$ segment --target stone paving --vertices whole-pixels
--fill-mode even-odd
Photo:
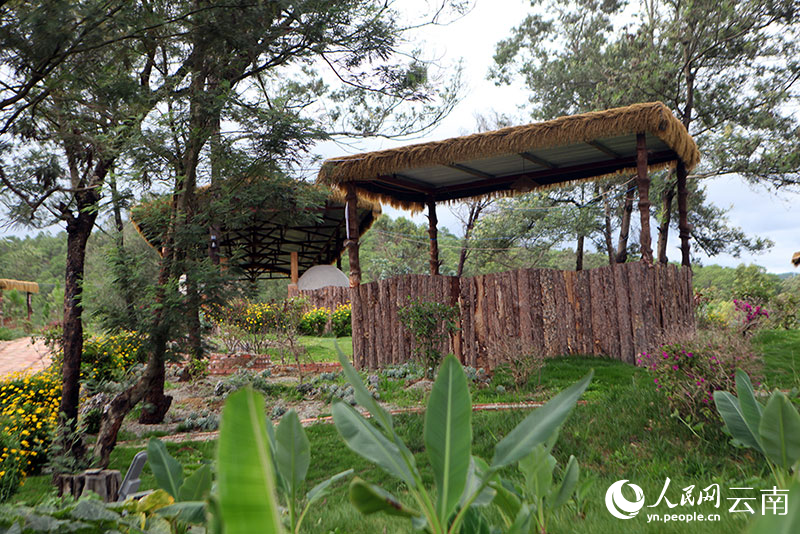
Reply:
[[[0,341],[0,379],[18,371],[28,371],[32,373],[42,370],[50,365],[49,351],[41,341],[32,342],[32,338],[25,337],[10,341]]]

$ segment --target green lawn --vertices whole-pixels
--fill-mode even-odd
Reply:
[[[745,530],[746,514],[729,514],[725,491],[732,487],[749,487],[757,497],[760,491],[772,485],[768,469],[759,456],[746,449],[734,448],[718,427],[706,427],[699,438],[677,419],[671,417],[665,403],[644,371],[620,362],[595,358],[566,357],[549,360],[541,375],[541,383],[548,398],[581,377],[591,368],[595,369],[595,378],[585,396],[587,403],[577,407],[563,428],[554,453],[561,466],[574,454],[581,464],[581,478],[594,480],[586,501],[585,518],[580,518],[570,509],[564,509],[553,519],[548,532],[581,533],[736,533]],[[308,477],[308,488],[336,472],[353,467],[357,475],[371,482],[380,484],[402,498],[407,497],[401,484],[347,449],[332,425],[319,424],[307,429],[311,444],[312,462]],[[625,479],[642,487],[648,505],[656,501],[667,478],[671,481],[666,497],[673,502],[679,501],[682,489],[694,484],[696,492],[716,482],[721,486],[723,499],[719,510],[708,504],[670,509],[663,503],[656,508],[645,508],[636,518],[624,521],[613,518],[604,506],[605,491],[614,482]],[[360,516],[348,502],[346,487],[340,487],[324,502],[314,508],[304,524],[306,532],[349,534],[403,533],[411,531],[409,523],[378,515],[367,517]],[[755,340],[765,353],[767,384],[786,387],[796,380],[794,359],[800,349],[800,331],[786,332],[763,332]],[[519,412],[477,412],[473,414],[473,453],[490,459],[494,444],[511,430],[527,413]],[[422,441],[423,415],[409,414],[396,417],[398,430],[414,453],[426,484],[433,484]],[[169,451],[182,462],[187,474],[213,458],[215,443],[168,444]],[[720,522],[648,524],[645,513],[692,513],[719,513]],[[16,500],[40,500],[49,483],[49,477],[39,476],[28,479]],[[137,449],[119,448],[113,452],[111,468],[125,471]],[[333,350],[333,337],[313,340],[320,352]],[[154,480],[147,466],[142,476],[142,489],[153,487]],[[519,478],[512,468],[504,473],[511,478]],[[534,383],[522,395],[537,391]]]
[[[790,389],[794,387],[800,386],[800,330],[766,330],[758,333],[754,338],[754,344],[764,356],[765,362],[765,372],[764,382],[767,387],[772,388]]]

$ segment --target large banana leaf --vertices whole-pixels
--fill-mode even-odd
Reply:
[[[760,423],[763,411],[763,406],[756,400],[753,387],[749,377],[743,370],[737,368],[736,375],[736,384],[737,392],[741,414],[751,434],[758,440]],[[757,450],[761,451],[760,442]]]
[[[568,416],[579,398],[588,386],[593,376],[593,369],[581,380],[560,393],[543,406],[535,410],[519,424],[502,440],[497,444],[491,466],[496,469],[515,463],[531,452],[536,445],[543,443],[561,426]]]
[[[425,415],[424,430],[424,441],[430,460],[437,489],[436,514],[443,525],[455,509],[464,490],[470,465],[472,433],[471,428],[471,402],[467,381],[460,364],[454,356],[448,355],[441,364],[438,375],[431,392]]]
[[[385,490],[375,485],[369,483],[358,477],[355,477],[350,484],[350,499],[355,508],[365,515],[381,512],[396,516],[411,518],[418,517],[420,513],[404,505],[394,496]]]
[[[776,391],[771,397],[762,415],[759,430],[764,453],[773,463],[784,469],[790,469],[800,458],[800,414],[790,401],[783,393]]]
[[[181,464],[169,454],[164,443],[156,438],[151,438],[148,443],[147,450],[147,459],[157,483],[159,487],[167,492],[175,499],[179,499],[179,490],[183,483],[183,472]]]
[[[579,477],[579,465],[575,457],[571,455],[564,473],[561,484],[558,489],[554,494],[552,499],[548,504],[554,509],[560,507],[568,501],[575,491]]]
[[[261,395],[247,387],[229,395],[223,410],[218,443],[218,477],[219,507],[226,534],[279,533],[283,531],[277,506],[273,468],[269,447],[264,410],[264,401]]]
[[[287,486],[288,493],[294,498],[298,490],[304,481],[310,464],[310,443],[303,429],[298,416],[294,408],[284,415],[276,429],[275,436],[276,447],[275,456],[275,462],[280,473]]]
[[[393,423],[391,414],[381,407],[363,383],[358,373],[337,345],[338,358],[342,367],[345,377],[352,386],[354,390],[354,396],[358,404],[366,408],[380,426],[384,428],[387,432],[393,432]]]
[[[758,433],[753,433],[748,426],[740,405],[738,399],[728,392],[722,391],[715,391],[713,396],[716,407],[726,426],[732,437],[749,447],[762,451]]]
[[[178,501],[203,501],[207,497],[211,490],[212,484],[212,475],[210,465],[203,465],[184,481],[179,490],[179,496]]]
[[[382,434],[360,414],[347,404],[340,402],[331,407],[335,425],[347,445],[356,453],[376,464],[389,473],[399,478],[411,487],[415,485],[414,478],[399,448]],[[413,455],[407,460],[413,463]]]

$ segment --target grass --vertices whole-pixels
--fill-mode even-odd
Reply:
[[[771,388],[791,389],[793,387],[800,386],[800,330],[765,330],[758,333],[753,340],[754,345],[763,353],[765,362],[764,377],[765,384]]]
[[[330,337],[299,336],[300,343],[307,349],[306,359],[315,362],[334,362],[338,361],[336,347],[337,346],[348,356],[352,357],[353,352],[352,343],[352,337],[349,336],[340,338]]]
[[[8,327],[0,326],[0,341],[9,341],[17,339],[28,335],[30,334],[26,334],[24,330],[20,328],[12,328]]]
[[[577,406],[562,430],[554,454],[562,467],[572,454],[581,462],[581,479],[594,481],[586,499],[585,518],[577,517],[573,510],[565,508],[554,516],[547,531],[591,534],[612,532],[641,533],[734,533],[744,531],[749,514],[728,513],[729,487],[751,487],[754,497],[772,485],[769,473],[761,458],[747,449],[734,448],[718,426],[709,425],[697,436],[671,414],[645,371],[616,361],[596,358],[563,357],[549,360],[541,373],[541,389],[536,376],[520,393],[497,394],[493,387],[473,392],[473,403],[539,397],[549,398],[593,369],[596,375],[584,398],[588,403]],[[307,481],[307,489],[334,473],[353,467],[357,475],[379,485],[408,501],[403,485],[348,449],[332,425],[316,425],[306,429],[311,443],[312,460]],[[380,515],[362,517],[349,503],[345,484],[309,512],[304,531],[343,534],[409,533],[410,523]],[[665,496],[673,503],[679,502],[683,488],[694,485],[694,494],[714,483],[720,485],[722,498],[719,510],[709,503],[670,509],[663,501],[657,508],[645,508],[636,518],[625,521],[613,518],[604,507],[605,493],[611,483],[625,479],[642,487],[648,505],[654,503],[669,477],[670,483]],[[795,360],[800,351],[800,332],[761,332],[754,341],[764,353],[767,384],[787,387],[796,382]],[[473,454],[491,459],[494,445],[527,415],[527,411],[473,413]],[[434,485],[423,443],[423,414],[397,415],[396,427],[415,456],[426,485]],[[182,463],[187,475],[214,457],[215,444],[209,441],[166,445]],[[646,514],[692,513],[719,513],[720,522],[647,524]],[[15,500],[39,500],[48,490],[49,476],[30,477]],[[110,467],[125,472],[138,448],[118,447],[112,455]],[[421,394],[415,399],[398,384],[396,392],[389,392],[382,377],[381,394],[419,403]],[[332,338],[312,338],[322,350],[335,352]],[[153,488],[154,480],[148,466],[142,474],[142,489]],[[505,476],[519,480],[515,469],[506,469]],[[351,347],[340,339],[340,347]]]

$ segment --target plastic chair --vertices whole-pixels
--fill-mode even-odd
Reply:
[[[135,494],[141,482],[140,477],[142,470],[147,460],[147,451],[141,451],[135,455],[127,472],[120,486],[117,502],[125,501],[129,497],[141,497],[150,492],[143,492],[140,494]]]

